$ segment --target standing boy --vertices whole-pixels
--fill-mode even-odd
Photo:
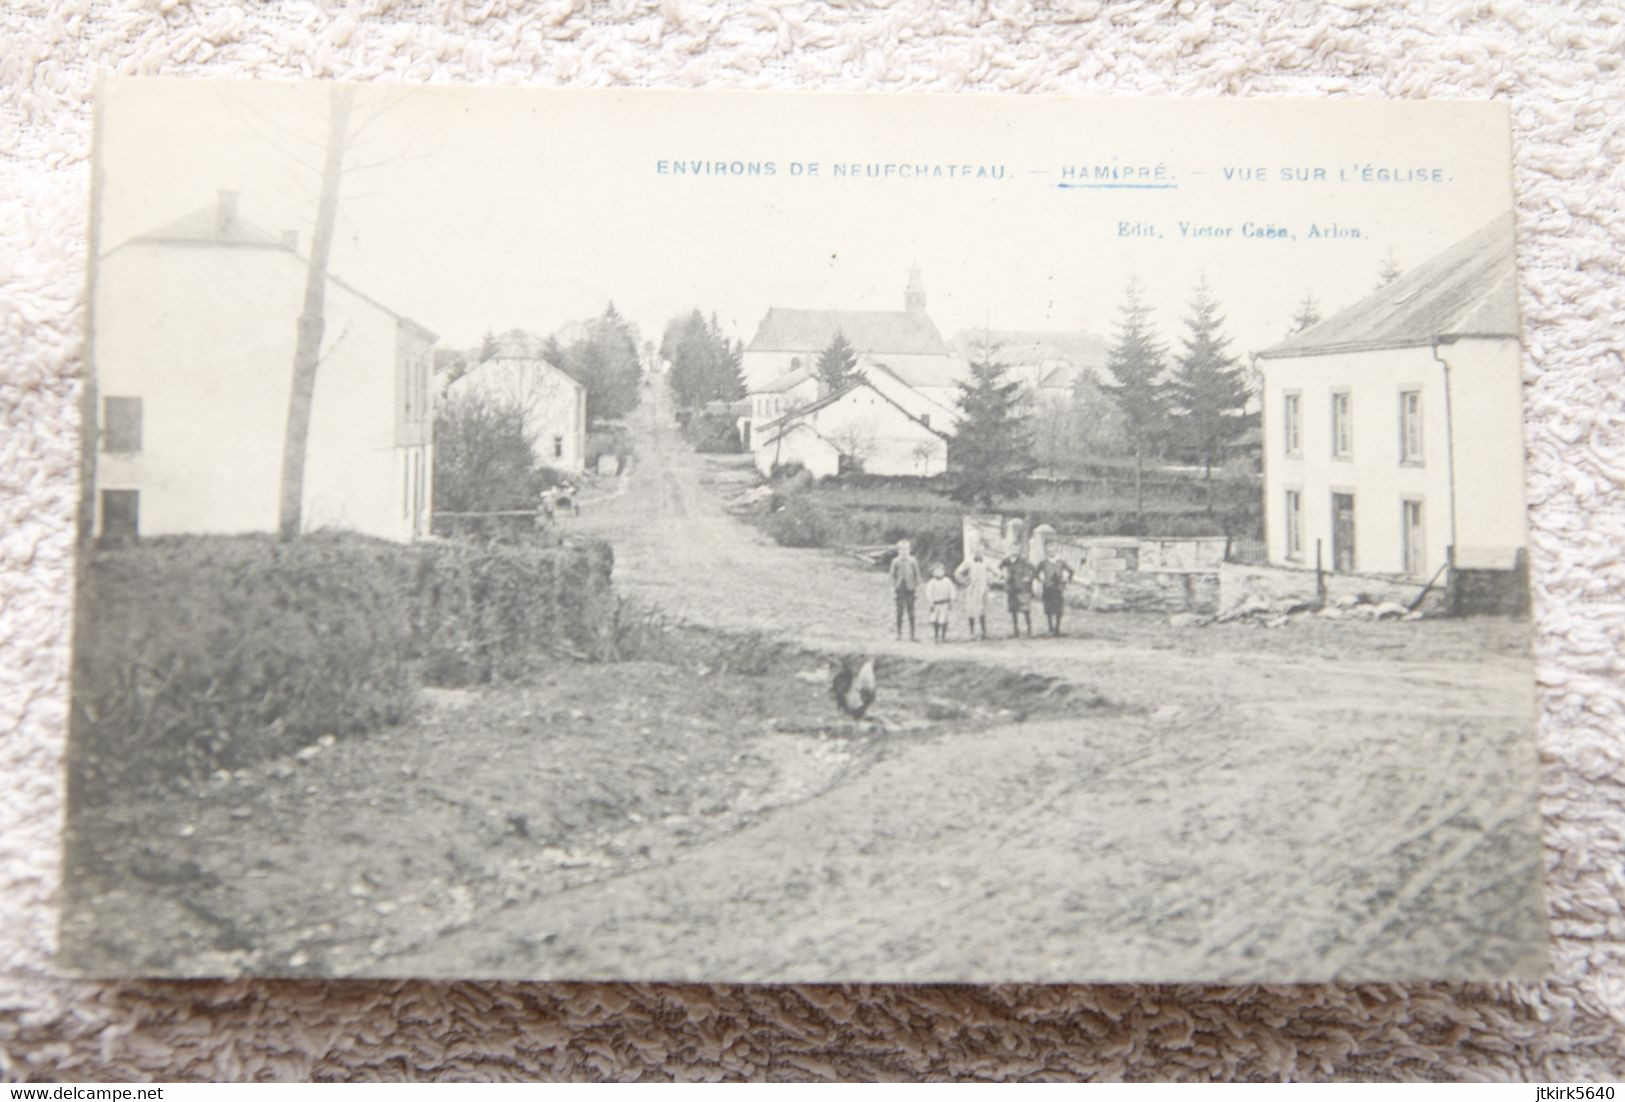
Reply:
[[[1020,623],[1025,620],[1028,638],[1033,636],[1031,610],[1034,569],[1021,551],[1016,550],[999,564],[1004,573],[1007,605],[1012,621],[1012,635],[1020,637]]]
[[[910,540],[899,540],[897,552],[890,566],[890,574],[894,587],[897,638],[901,641],[903,622],[906,614],[911,642],[916,639],[915,612],[915,601],[921,578],[918,562],[913,556]]]
[[[1049,545],[1044,563],[1039,567],[1037,576],[1049,634],[1058,637],[1061,633],[1065,586],[1074,576],[1072,568],[1060,558],[1058,548]]]

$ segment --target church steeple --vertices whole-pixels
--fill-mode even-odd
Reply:
[[[917,264],[910,267],[908,281],[905,293],[905,310],[912,313],[924,313],[926,309],[926,295],[920,270]]]

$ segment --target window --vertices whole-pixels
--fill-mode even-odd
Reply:
[[[921,415],[920,418],[921,424],[925,427],[929,428],[931,424],[929,412]]]
[[[1283,423],[1284,451],[1287,456],[1294,457],[1301,455],[1301,394],[1297,392],[1286,392],[1283,397]]]
[[[139,452],[142,448],[143,410],[141,397],[108,397],[104,399],[103,447],[105,451],[112,453]]]
[[[1287,558],[1296,560],[1302,558],[1302,495],[1300,490],[1288,488],[1285,492],[1284,528],[1285,540],[1285,554]]]
[[[1400,460],[1402,464],[1421,465],[1423,458],[1422,441],[1421,394],[1419,390],[1400,391],[1399,404]]]
[[[1348,391],[1337,391],[1331,395],[1332,431],[1332,457],[1345,459],[1350,457],[1352,451],[1351,428],[1351,398]]]
[[[561,435],[555,435],[553,439],[553,453],[555,458],[562,458],[564,454],[564,437]]]
[[[1426,571],[1426,555],[1423,524],[1423,504],[1421,500],[1407,499],[1402,502],[1402,522],[1404,570],[1407,575],[1418,576]]]
[[[103,537],[132,538],[139,534],[139,490],[103,490],[101,494],[102,532]]]

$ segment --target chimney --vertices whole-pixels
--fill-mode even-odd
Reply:
[[[290,251],[296,252],[298,248],[298,230],[283,230],[281,233],[281,243],[284,248]]]
[[[239,192],[233,190],[218,190],[217,201],[215,233],[218,239],[224,239],[231,235],[236,223]]]

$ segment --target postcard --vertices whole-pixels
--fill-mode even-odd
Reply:
[[[1501,103],[683,93],[112,79],[99,91],[60,968],[74,975],[924,982],[1470,980],[1537,977],[1545,969],[1509,115]]]

